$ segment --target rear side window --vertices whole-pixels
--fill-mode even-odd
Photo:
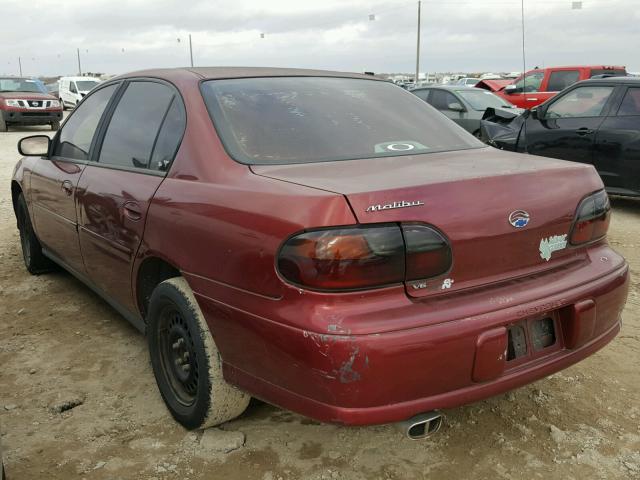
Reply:
[[[149,168],[159,171],[167,171],[176,154],[186,126],[186,120],[184,107],[181,100],[176,96],[173,100],[162,125],[153,151]]]
[[[640,115],[640,88],[629,88],[626,93],[624,98],[618,110],[617,116],[635,116]]]
[[[433,89],[429,99],[429,103],[435,108],[439,110],[449,110],[449,104],[456,103],[460,103],[455,96],[450,93],[443,90]]]
[[[242,163],[263,164],[301,163],[416,154],[484,147],[482,143],[429,107],[417,97],[387,82],[363,79],[320,77],[270,77],[204,81],[201,88],[210,115],[228,153]]]
[[[100,163],[125,167],[144,168],[148,167],[159,130],[174,96],[173,90],[166,85],[154,82],[136,81],[128,85],[114,112],[104,137],[99,158]]]
[[[547,91],[554,92],[563,90],[568,87],[572,85],[578,81],[581,73],[577,70],[562,70],[560,71],[555,71],[551,72],[547,88]]]
[[[77,107],[66,122],[61,131],[54,149],[53,155],[55,156],[78,160],[88,160],[89,156],[89,151],[97,126],[110,99],[118,86],[118,84],[112,84],[94,92],[86,98],[82,104]]]
[[[419,98],[423,100],[427,101],[429,96],[430,90],[425,89],[423,90],[412,90],[411,92]]]

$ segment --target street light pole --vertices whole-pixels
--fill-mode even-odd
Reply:
[[[19,65],[19,72],[21,78],[23,74],[22,74],[21,57],[19,55],[18,59]]]
[[[418,87],[419,74],[420,52],[420,41],[421,19],[421,1],[418,1],[418,9],[417,32],[417,38],[416,61],[416,70],[414,82],[414,86]]]
[[[77,55],[78,67],[79,75],[82,76],[81,62],[80,57],[79,48],[77,48]]]
[[[191,67],[195,66],[194,65],[193,58],[192,41],[191,34],[189,34],[189,41],[190,59]]]

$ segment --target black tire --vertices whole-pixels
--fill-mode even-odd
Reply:
[[[59,130],[60,126],[60,121],[55,121],[51,123],[51,129],[52,131],[56,131]]]
[[[34,232],[29,215],[27,206],[22,193],[20,193],[17,202],[17,218],[24,263],[26,268],[30,273],[35,275],[48,272],[55,268],[55,264],[43,254],[41,245]]]
[[[2,117],[0,115],[0,132],[7,132],[8,130],[8,128],[6,123]]]
[[[474,130],[473,134],[477,139],[482,140],[482,137],[481,130],[479,129],[475,131]]]
[[[150,299],[148,316],[147,337],[153,371],[161,394],[172,416],[187,429],[205,428],[223,423],[240,415],[249,404],[250,397],[225,381],[222,374],[221,358],[208,326],[191,290],[184,278],[176,277],[164,281],[155,288]]]

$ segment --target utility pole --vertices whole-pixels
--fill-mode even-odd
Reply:
[[[416,61],[416,70],[414,82],[414,86],[416,87],[418,86],[419,74],[420,52],[420,41],[421,19],[421,1],[418,1],[418,9],[417,32],[417,38]]]
[[[78,67],[79,75],[82,76],[82,72],[81,65],[80,57],[79,48],[77,48],[77,55]]]
[[[192,41],[191,34],[189,34],[189,42],[190,58],[190,62],[192,68],[194,65],[193,58]]]
[[[21,78],[23,74],[22,74],[21,57],[19,55],[18,59],[19,65],[19,72]]]

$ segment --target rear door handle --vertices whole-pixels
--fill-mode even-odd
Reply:
[[[141,219],[142,215],[142,211],[140,207],[137,202],[132,201],[128,201],[123,204],[122,210],[125,216],[133,221],[137,221]]]
[[[72,182],[68,180],[64,180],[61,185],[62,190],[64,191],[66,195],[70,196],[73,192],[73,186]]]
[[[576,132],[579,135],[586,135],[593,134],[594,132],[594,130],[584,127],[583,128],[577,129]]]

